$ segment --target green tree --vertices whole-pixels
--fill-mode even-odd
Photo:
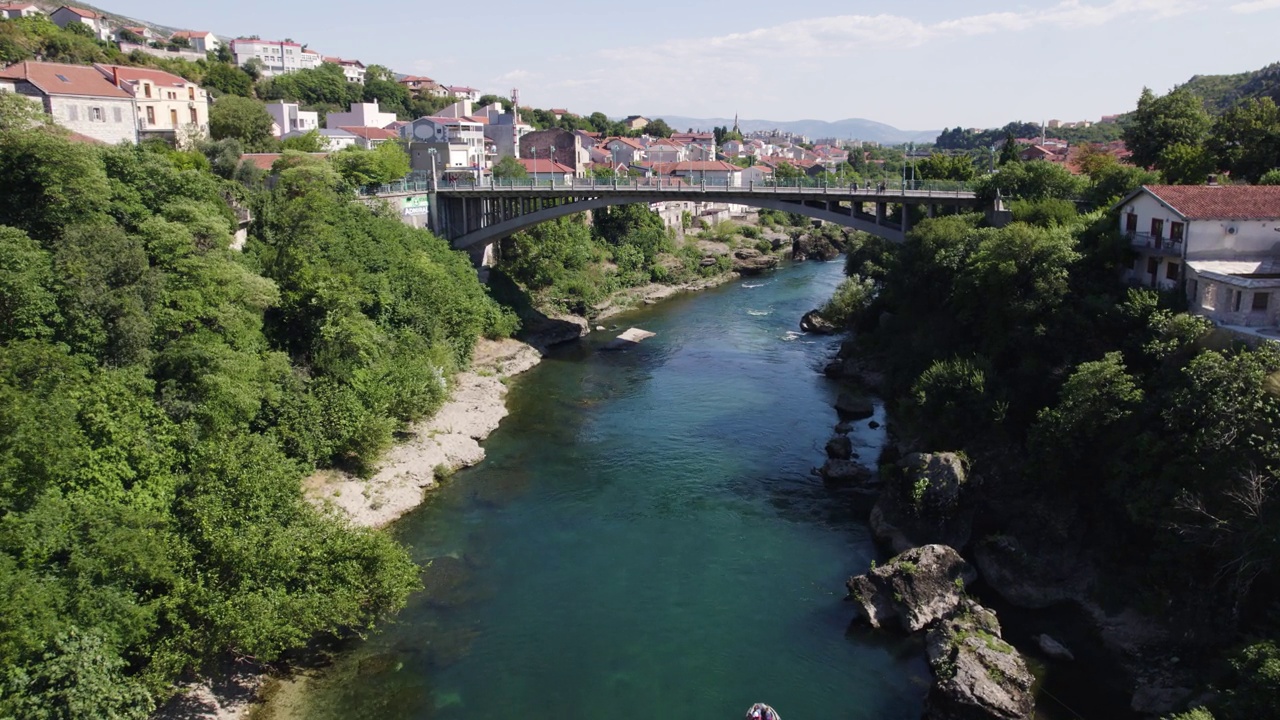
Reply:
[[[246,150],[253,152],[269,148],[272,142],[272,119],[261,102],[248,98],[233,96],[225,96],[217,100],[210,109],[209,118],[210,135],[214,140],[235,139],[242,143]]]
[[[23,232],[14,228],[0,226],[0,342],[49,336],[59,320],[53,285],[52,260],[48,253]]]
[[[777,180],[786,181],[794,180],[806,176],[803,171],[791,164],[785,161],[780,161],[774,169],[774,176]]]
[[[1280,168],[1276,168],[1268,171],[1261,176],[1258,181],[1258,185],[1280,185]]]
[[[282,150],[292,150],[307,153],[315,153],[324,152],[327,148],[327,141],[317,130],[313,129],[303,133],[285,138],[281,144]]]
[[[528,174],[524,167],[516,158],[509,156],[504,156],[501,160],[493,166],[492,171],[493,177],[499,179],[522,179],[527,178]]]
[[[1019,150],[1020,150],[1014,134],[1011,131],[1006,133],[1000,152],[997,165],[1004,166],[1020,162]]]
[[[410,171],[409,157],[399,143],[385,142],[371,150],[349,147],[331,156],[331,161],[342,177],[354,185],[363,186],[384,184],[404,178]]]
[[[671,136],[674,131],[663,119],[657,119],[650,122],[644,127],[643,132],[646,135],[665,138]]]
[[[1233,178],[1238,178],[1255,184],[1269,171],[1275,169],[1280,157],[1280,109],[1270,97],[1246,99],[1217,118],[1208,142],[1209,149],[1216,161],[1218,168],[1230,172]]]
[[[230,64],[219,62],[209,63],[201,82],[205,87],[219,91],[224,94],[235,95],[245,97],[253,97],[253,78],[242,69]]]
[[[1164,147],[1159,153],[1156,164],[1166,181],[1175,184],[1197,185],[1205,183],[1214,166],[1214,159],[1206,146],[1176,143]]]
[[[1210,129],[1211,121],[1199,98],[1184,89],[1177,89],[1161,97],[1155,96],[1150,89],[1144,88],[1137,103],[1137,107],[1123,131],[1123,138],[1131,155],[1132,163],[1142,167],[1159,167],[1162,153],[1172,146],[1179,145],[1198,147],[1204,143]]]
[[[996,173],[984,176],[977,181],[974,191],[985,200],[993,201],[998,193],[1004,197],[1033,201],[1045,199],[1077,199],[1083,191],[1085,182],[1060,165],[1040,160],[1012,163],[1001,166]]]
[[[938,180],[969,181],[974,179],[978,173],[971,157],[967,155],[946,155],[938,153],[931,153],[929,157],[916,162],[916,171],[919,177],[928,180]]]

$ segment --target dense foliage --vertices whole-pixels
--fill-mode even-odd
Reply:
[[[512,319],[489,299],[466,259],[442,241],[356,201],[333,165],[308,157],[286,170],[271,191],[226,180],[213,172],[236,155],[233,146],[211,144],[208,156],[157,145],[102,147],[73,143],[18,97],[0,95],[0,306],[0,718],[144,717],[178,677],[227,652],[268,662],[320,633],[340,633],[399,608],[418,581],[405,551],[384,534],[355,528],[304,500],[300,481],[319,464],[367,468],[401,425],[438,408],[454,370],[466,364],[477,335],[509,333]],[[252,206],[255,219],[244,254],[230,248],[238,211]]]
[[[1014,208],[1024,221],[999,229],[983,227],[980,216],[951,216],[922,221],[900,247],[861,235],[846,264],[851,277],[832,303],[867,308],[853,317],[868,348],[882,355],[901,433],[924,450],[964,450],[984,479],[974,537],[1016,537],[1024,548],[1042,548],[1045,563],[1088,562],[1097,568],[1101,584],[1138,606],[1152,608],[1187,631],[1185,642],[1205,659],[1206,677],[1226,693],[1212,710],[1220,720],[1273,717],[1278,673],[1274,596],[1280,585],[1280,503],[1275,496],[1280,447],[1280,352],[1270,342],[1254,348],[1218,338],[1206,320],[1175,312],[1176,300],[1120,285],[1114,268],[1127,259],[1112,216],[1080,215],[1048,194],[1038,207]],[[1230,664],[1208,662],[1215,655],[1234,658]]]

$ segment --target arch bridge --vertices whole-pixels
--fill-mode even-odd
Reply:
[[[566,182],[507,181],[455,184],[442,181],[385,186],[375,195],[388,199],[430,192],[430,229],[450,241],[453,247],[477,254],[496,241],[533,226],[562,216],[616,205],[681,201],[735,204],[794,213],[872,234],[899,243],[910,229],[912,207],[923,206],[930,217],[940,212],[985,209],[973,191],[944,189],[846,185],[750,184],[739,186],[706,183],[690,184],[659,179],[620,178],[612,182],[578,179]]]

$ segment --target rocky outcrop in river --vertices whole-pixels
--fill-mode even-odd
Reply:
[[[1000,627],[994,613],[965,596],[964,587],[976,579],[976,572],[952,547],[934,544],[915,548],[847,582],[848,597],[858,605],[860,618],[876,629],[895,624],[908,633],[926,631],[928,658],[935,677],[926,705],[926,720],[1022,720],[1031,717],[1035,704],[1030,690],[1034,680],[1017,650],[1002,639]]]

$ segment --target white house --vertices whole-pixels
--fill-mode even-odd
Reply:
[[[529,178],[540,182],[549,181],[555,184],[569,184],[573,182],[575,173],[573,169],[567,166],[549,159],[537,159],[519,158],[518,160],[528,174]]]
[[[773,180],[773,168],[766,165],[752,165],[754,166],[742,169],[740,175],[740,182],[742,186],[749,186],[757,184],[764,184]]]
[[[175,32],[171,37],[171,40],[177,40],[182,39],[187,41],[191,49],[197,52],[204,53],[217,50],[222,44],[213,33],[206,31],[194,31],[184,30]]]
[[[358,60],[350,60],[337,57],[328,56],[323,58],[323,62],[338,65],[343,71],[348,82],[359,84],[363,84],[366,72],[366,67]]]
[[[281,133],[278,137],[296,131],[304,132],[319,128],[318,112],[301,110],[297,103],[288,103],[281,100],[266,105],[266,111],[270,114]]]
[[[270,77],[304,69],[313,69],[321,65],[321,55],[306,49],[302,45],[289,41],[277,41],[248,38],[238,38],[231,41],[230,48],[236,64],[242,66],[253,58],[261,61],[264,76]]]
[[[36,5],[28,3],[6,3],[0,5],[0,18],[7,19],[14,19],[24,17],[30,17],[44,14]]]
[[[688,147],[682,143],[666,138],[659,138],[649,143],[645,149],[644,159],[657,163],[674,163],[692,159],[688,153]]]
[[[1221,324],[1251,327],[1276,327],[1280,318],[1280,212],[1280,186],[1224,186],[1216,185],[1187,186],[1153,185],[1140,188],[1118,204],[1121,229],[1138,255],[1133,265],[1124,272],[1127,280],[1146,286],[1173,289],[1183,282],[1191,310]]]
[[[122,26],[114,31],[115,39],[119,42],[132,42],[134,37],[141,39],[145,43],[156,42],[161,37],[150,28],[145,26]]]
[[[353,103],[347,112],[331,112],[326,117],[325,126],[329,128],[337,128],[350,126],[384,128],[396,122],[397,118],[395,114],[381,111],[377,102],[370,103]]]
[[[741,186],[742,168],[727,162],[726,161],[691,161],[679,162],[668,168],[664,168],[667,174],[680,178],[692,185],[705,184],[710,185],[736,187]]]
[[[93,11],[69,6],[62,6],[49,15],[50,19],[60,28],[65,28],[69,25],[77,23],[86,26],[97,39],[108,42],[112,39],[112,30],[109,26],[105,17]]]
[[[138,135],[137,107],[133,95],[112,84],[110,79],[91,66],[33,62],[29,61],[12,65],[0,71],[0,91],[9,91],[37,99],[56,123],[82,136],[108,144],[115,144],[121,141],[136,142]]]
[[[603,144],[604,149],[611,153],[614,162],[623,164],[632,165],[639,161],[647,160],[646,148],[638,141],[632,138],[618,137],[613,137],[605,140]]]
[[[473,102],[479,102],[481,94],[478,89],[466,86],[447,86],[443,89],[450,95],[457,97],[461,99],[465,98]]]
[[[355,136],[355,145],[364,149],[371,149],[389,140],[394,140],[399,138],[398,132],[392,129],[373,127],[345,126],[338,128]]]
[[[358,136],[352,132],[339,128],[321,128],[318,131],[324,141],[324,146],[327,151],[338,151],[350,147],[358,146]]]
[[[209,101],[206,91],[195,83],[173,74],[148,68],[95,64],[94,68],[117,87],[133,96],[137,106],[139,139],[155,137],[165,139],[179,146],[186,146],[195,140],[208,136]]]

